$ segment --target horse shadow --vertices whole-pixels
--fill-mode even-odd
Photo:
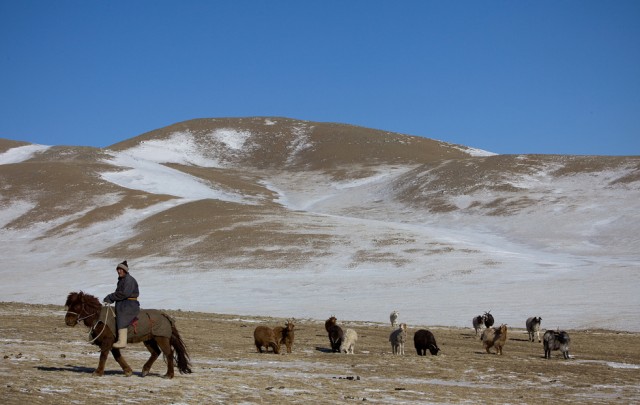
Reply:
[[[39,366],[34,367],[39,371],[54,372],[71,372],[85,374],[92,374],[96,369],[91,367],[77,366],[53,367]],[[123,370],[105,370],[104,375],[123,375]],[[142,372],[135,372],[132,374],[142,377]],[[151,375],[152,373],[148,374]]]

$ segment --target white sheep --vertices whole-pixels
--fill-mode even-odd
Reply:
[[[404,347],[405,349],[405,344],[407,340],[407,326],[405,323],[401,323],[398,329],[394,330],[390,335],[389,340],[391,343],[392,351],[394,355],[405,355]]]
[[[358,336],[355,330],[351,329],[346,329],[345,334],[344,332],[344,337],[340,346],[340,352],[354,354],[355,343],[357,342]]]
[[[390,314],[390,319],[391,325],[394,329],[397,325],[397,322],[399,314],[399,312],[395,310]]]

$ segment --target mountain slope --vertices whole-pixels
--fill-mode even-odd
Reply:
[[[7,265],[18,272],[2,272],[9,285],[0,288],[0,300],[28,300],[43,279],[52,286],[37,297],[43,303],[56,302],[71,289],[96,290],[97,295],[113,290],[113,264],[126,257],[146,292],[147,305],[235,313],[256,313],[287,316],[293,307],[299,316],[322,318],[329,313],[340,313],[342,318],[383,320],[391,309],[400,309],[406,320],[465,326],[476,313],[499,307],[504,321],[514,322],[543,311],[547,319],[576,327],[601,326],[640,331],[640,323],[631,315],[640,303],[631,286],[638,284],[640,205],[640,157],[497,155],[429,139],[340,124],[317,123],[283,118],[260,117],[236,119],[202,119],[183,122],[140,135],[104,149],[27,145],[3,139],[0,143],[0,236]],[[438,310],[426,314],[416,302]],[[611,293],[621,302],[611,306]]]

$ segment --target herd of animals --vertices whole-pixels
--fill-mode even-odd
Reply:
[[[160,354],[164,355],[167,366],[166,378],[174,378],[174,364],[182,375],[192,373],[189,354],[172,317],[163,312],[155,310],[145,310],[146,316],[141,316],[136,324],[128,326],[133,330],[129,343],[143,342],[151,354],[142,371],[142,376],[148,375],[153,364]],[[73,327],[81,323],[90,328],[89,335],[90,342],[100,347],[99,364],[93,375],[104,376],[105,364],[110,352],[127,376],[133,375],[133,371],[118,348],[114,346],[116,337],[114,332],[115,324],[110,326],[107,318],[114,315],[111,306],[103,306],[98,298],[80,291],[70,293],[65,303],[65,322],[67,326]],[[254,329],[254,342],[259,353],[270,350],[278,354],[283,344],[291,354],[294,341],[294,319],[289,319],[284,326],[272,328],[261,325]],[[496,353],[500,355],[507,338],[507,326],[493,327],[494,319],[490,311],[473,318],[472,323],[477,335],[479,330],[484,326],[481,336],[481,341],[487,353],[491,353],[490,348],[495,347]],[[332,353],[339,352],[353,354],[358,337],[357,332],[352,329],[343,330],[338,324],[336,316],[332,316],[324,322]],[[550,358],[553,350],[561,351],[565,359],[569,358],[569,335],[563,331],[547,330],[542,338],[545,358]],[[407,324],[398,322],[399,312],[394,310],[390,315],[392,329],[389,338],[394,355],[404,355],[407,341]],[[427,351],[436,356],[440,350],[432,331],[421,329],[414,333],[414,346],[419,356],[425,356]],[[541,317],[533,317],[526,320],[526,327],[529,334],[529,340],[533,342],[536,335],[540,344]],[[150,311],[158,311],[157,317],[153,318]],[[135,331],[138,326],[142,328],[140,334]]]
[[[291,353],[294,339],[294,319],[289,319],[284,326],[272,328],[265,326],[257,326],[254,331],[254,341],[258,352],[268,351],[270,347],[275,354],[279,354],[281,345],[285,345],[288,353]],[[539,344],[542,340],[544,351],[544,357],[550,359],[552,351],[560,351],[565,359],[569,359],[569,350],[570,338],[567,332],[558,330],[547,330],[540,339],[541,317],[529,317],[525,324],[528,334],[528,340],[534,343],[536,336]],[[507,325],[503,324],[498,327],[493,327],[495,320],[489,311],[472,319],[472,324],[477,336],[479,331],[482,330],[480,339],[486,352],[491,353],[490,349],[494,347],[498,355],[502,355],[502,351],[507,339]],[[358,337],[357,332],[349,328],[344,330],[338,325],[336,316],[332,316],[324,322],[332,353],[338,352],[342,353],[353,354]],[[390,315],[391,326],[393,330],[389,337],[393,355],[404,355],[407,341],[407,323],[398,323],[399,311],[393,311]],[[431,355],[437,355],[440,349],[437,345],[435,337],[431,331],[424,329],[420,329],[414,333],[414,346],[418,356],[425,356],[428,349]]]

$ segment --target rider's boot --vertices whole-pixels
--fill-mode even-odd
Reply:
[[[115,348],[125,348],[127,344],[127,328],[123,328],[118,330],[118,340],[114,343],[112,347]]]

